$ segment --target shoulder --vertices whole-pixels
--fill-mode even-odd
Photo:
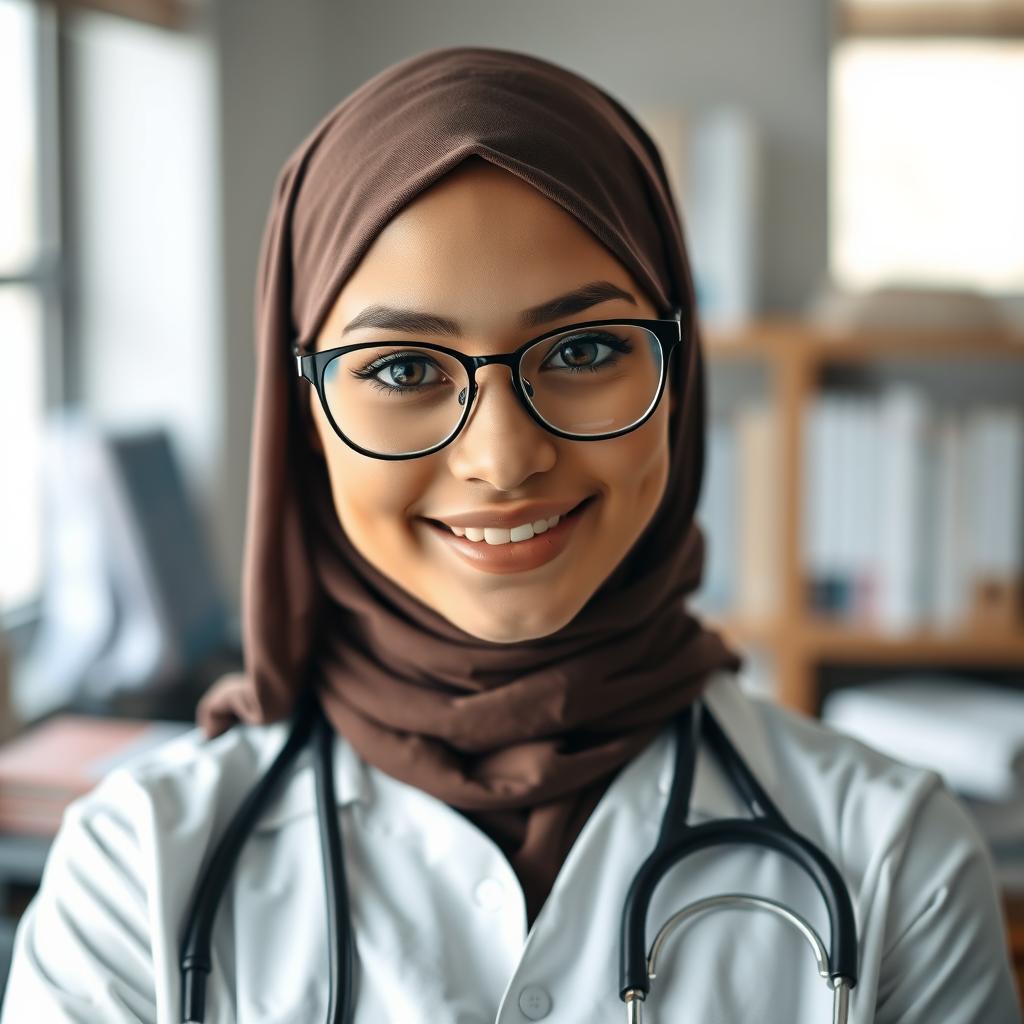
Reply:
[[[925,831],[931,840],[941,836],[973,846],[984,845],[972,821],[937,773],[892,757],[820,721],[776,703],[744,692],[735,677],[727,677],[716,684],[709,702],[735,746],[774,797],[795,828],[818,836],[825,845],[843,852],[843,859],[867,872],[884,857],[906,855],[912,837]]]
[[[734,679],[716,684],[708,699],[721,723],[793,827],[816,843],[836,862],[852,891],[864,957],[861,986],[874,990],[877,1021],[918,1022],[937,1018],[950,1022],[1019,1021],[998,891],[990,852],[967,811],[937,773],[898,760],[821,722],[771,702],[745,694]]]
[[[48,855],[39,888],[18,924],[3,1009],[3,1021],[25,1019],[29,1008],[51,1021],[101,1019],[113,1022],[175,1019],[178,935],[202,862],[233,812],[274,757],[283,740],[285,724],[271,726],[237,726],[210,741],[197,727],[114,768],[89,792],[69,804]]]

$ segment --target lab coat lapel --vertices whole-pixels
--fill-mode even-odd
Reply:
[[[705,691],[704,701],[737,751],[769,795],[775,799],[778,795],[778,772],[763,725],[759,719],[755,699],[743,692],[735,675],[721,671]],[[720,767],[706,743],[701,743],[699,750],[691,801],[691,813],[698,818],[718,818],[728,816],[749,816],[750,812]],[[674,772],[675,742],[666,743],[658,778],[659,789],[667,793]]]
[[[294,768],[283,787],[267,804],[257,823],[255,831],[271,830],[294,818],[316,813],[316,800],[314,758],[316,752],[311,741],[297,756]],[[351,746],[341,736],[336,736],[334,742],[334,783],[336,804],[340,808],[355,802],[365,802],[368,794],[367,766]],[[281,734],[267,745],[273,759],[287,738],[286,724],[280,724],[270,727]],[[261,773],[270,765],[261,765]]]

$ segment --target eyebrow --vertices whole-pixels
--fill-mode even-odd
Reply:
[[[521,312],[518,321],[520,328],[533,328],[561,318],[574,315],[595,305],[611,299],[622,299],[636,305],[636,299],[631,293],[608,281],[594,281]],[[345,326],[341,333],[344,335],[359,328],[373,327],[404,332],[462,337],[462,327],[456,320],[429,313],[376,304],[365,308]]]

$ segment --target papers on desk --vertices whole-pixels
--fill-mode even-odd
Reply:
[[[51,836],[56,833],[66,807],[73,799],[88,792],[111,771],[190,730],[191,723],[106,718],[66,714],[53,717],[32,727],[0,747],[0,831],[28,835]]]
[[[836,691],[826,699],[821,717],[830,725],[904,762],[936,770],[961,798],[993,851],[1004,885],[1024,889],[1024,692],[962,677],[942,676],[911,676]]]

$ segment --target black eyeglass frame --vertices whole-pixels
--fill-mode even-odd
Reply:
[[[418,341],[408,343],[418,349],[439,352],[457,360],[466,370],[469,383],[463,414],[449,436],[431,448],[411,453],[393,455],[374,452],[360,446],[343,433],[332,415],[324,392],[323,379],[327,365],[336,357],[345,353],[362,349],[372,349],[399,343],[376,341],[358,343],[304,354],[297,342],[293,347],[298,376],[310,382],[316,390],[323,410],[336,434],[352,449],[368,457],[389,461],[401,461],[433,454],[450,444],[461,432],[467,421],[477,393],[476,370],[486,365],[497,364],[509,367],[514,390],[524,408],[535,422],[553,435],[571,440],[586,441],[600,441],[623,435],[637,429],[652,416],[659,404],[668,378],[671,355],[684,342],[681,323],[682,309],[676,308],[669,319],[621,318],[605,318],[556,327],[526,342],[512,352],[489,355],[473,356],[439,345]],[[548,423],[532,405],[523,385],[521,365],[524,354],[535,345],[559,334],[590,328],[615,325],[636,326],[646,329],[657,337],[662,349],[662,371],[657,394],[644,416],[630,426],[608,433],[596,435],[580,435],[560,430]]]

